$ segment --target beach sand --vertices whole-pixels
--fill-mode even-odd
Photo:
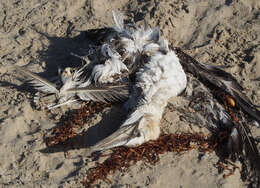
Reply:
[[[32,105],[32,93],[29,87],[23,84],[23,76],[10,69],[10,65],[26,66],[31,71],[41,73],[46,77],[55,75],[58,66],[72,66],[78,59],[70,55],[70,51],[76,53],[82,46],[81,34],[84,30],[113,26],[112,10],[119,10],[140,24],[145,18],[149,25],[159,27],[163,36],[168,39],[170,44],[183,48],[185,51],[200,62],[226,66],[225,71],[232,73],[244,88],[248,97],[256,104],[260,105],[260,0],[245,0],[241,1],[225,0],[208,1],[204,0],[161,0],[146,1],[124,0],[33,0],[29,1],[9,0],[0,2],[0,163],[0,187],[17,187],[21,188],[38,187],[83,187],[81,182],[85,177],[89,168],[94,166],[96,162],[88,161],[89,151],[87,147],[65,151],[61,149],[53,150],[46,149],[44,137],[56,124],[67,109],[66,107],[49,112],[45,110],[35,109]],[[108,177],[112,184],[101,181],[96,183],[103,187],[147,187],[151,188],[168,187],[202,188],[211,187],[246,187],[248,182],[242,182],[239,171],[235,170],[235,174],[225,179],[215,166],[220,158],[214,153],[206,153],[201,159],[198,151],[194,150],[181,155],[174,153],[168,153],[161,155],[161,160],[154,166],[148,165],[143,162],[138,162],[125,172],[118,172]],[[167,109],[160,125],[167,132],[185,131],[193,132],[204,131],[195,126],[189,125],[181,117],[180,113]],[[115,109],[112,115],[105,111],[94,116],[88,126],[93,126],[97,123],[99,127],[106,126],[103,132],[111,132],[113,128],[109,127],[116,122],[121,110]],[[88,137],[103,135],[101,128],[97,129],[93,128]],[[170,103],[175,104],[184,99],[178,97],[170,100]],[[254,128],[253,135],[260,136],[259,128]]]

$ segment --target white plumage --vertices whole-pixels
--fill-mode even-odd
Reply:
[[[123,37],[121,39],[125,46],[126,50],[132,53],[138,52],[142,55],[150,55],[146,59],[142,67],[136,71],[135,91],[142,91],[138,94],[133,92],[125,106],[132,111],[127,118],[118,131],[99,143],[93,148],[96,150],[101,150],[121,145],[130,146],[134,146],[139,145],[147,141],[157,139],[160,134],[160,127],[159,127],[163,112],[167,104],[169,98],[176,96],[185,89],[187,82],[185,73],[181,66],[178,58],[174,52],[168,49],[168,42],[161,38],[154,42],[154,32],[149,28],[147,32],[143,27],[140,29],[135,29],[130,39]],[[125,32],[123,27],[119,28]],[[160,41],[158,45],[157,41]],[[165,49],[162,51],[159,49]]]
[[[128,72],[128,70],[126,66],[120,59],[121,56],[115,51],[112,51],[108,44],[104,44],[101,49],[102,53],[103,54],[108,58],[103,64],[95,65],[92,71],[90,79],[93,79],[95,83],[103,84],[108,83],[112,83],[117,81],[119,80],[114,79],[113,76],[118,75],[125,71]]]
[[[134,146],[139,145],[147,141],[157,139],[160,134],[160,121],[169,98],[176,96],[185,89],[187,83],[186,76],[176,56],[173,51],[169,51],[166,55],[159,52],[152,56],[148,62],[141,68],[140,68],[136,74],[137,79],[135,87],[136,87],[142,90],[142,97],[134,95],[131,95],[129,101],[126,102],[128,108],[133,109],[132,113],[128,117],[119,130],[109,137],[96,145],[94,149],[100,150],[114,147],[119,145]],[[120,130],[120,129],[125,130],[123,135]],[[138,136],[131,137],[134,133]]]

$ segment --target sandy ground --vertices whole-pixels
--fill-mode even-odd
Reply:
[[[44,77],[54,75],[58,66],[68,66],[79,60],[69,54],[82,46],[80,31],[108,26],[113,26],[111,10],[119,10],[123,12],[135,21],[146,19],[150,26],[159,26],[163,36],[172,44],[181,47],[198,60],[202,62],[228,66],[227,71],[233,74],[245,89],[249,98],[255,103],[260,105],[260,0],[217,0],[213,1],[199,0],[161,0],[146,1],[122,0],[34,0],[28,1],[14,0],[0,1],[0,159],[0,187],[50,187],[82,187],[81,182],[84,178],[88,169],[95,164],[86,159],[89,154],[88,148],[68,151],[69,157],[61,150],[50,152],[43,152],[46,147],[43,137],[57,122],[66,109],[60,109],[54,112],[49,112],[34,109],[31,104],[32,96],[29,87],[22,85],[22,77],[15,72],[9,70],[8,65],[13,64],[21,66],[25,65],[34,72],[43,72]],[[200,158],[198,151],[192,151],[181,156],[171,153],[162,155],[160,162],[151,167],[140,161],[123,174],[118,172],[109,177],[112,181],[111,185],[100,181],[101,187],[148,187],[152,188],[163,187],[245,187],[247,182],[242,182],[238,171],[231,177],[224,179],[215,166],[219,158],[213,153],[207,154]],[[162,127],[169,132],[182,131],[188,131],[192,128],[181,119],[179,113],[167,109],[162,122]],[[100,122],[104,114],[99,114],[94,117],[92,124]],[[181,97],[169,101],[175,105]],[[259,130],[254,130],[254,134],[259,136]],[[200,130],[194,126],[193,131]]]

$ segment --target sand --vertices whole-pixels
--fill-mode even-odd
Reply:
[[[111,10],[119,10],[123,12],[135,21],[140,22],[145,18],[149,25],[159,27],[163,36],[168,39],[170,44],[181,47],[188,53],[201,62],[212,64],[225,65],[225,70],[233,74],[245,89],[248,96],[254,103],[260,105],[260,0],[245,0],[241,1],[225,0],[208,1],[204,0],[161,0],[148,1],[120,0],[33,0],[29,1],[9,0],[0,2],[0,152],[0,187],[50,187],[82,187],[81,181],[85,178],[86,171],[95,164],[88,160],[89,152],[87,146],[74,150],[65,151],[61,149],[52,151],[48,150],[44,142],[44,137],[55,125],[67,109],[63,108],[50,112],[44,110],[36,109],[32,106],[32,93],[29,87],[23,84],[23,76],[9,69],[11,64],[25,66],[32,71],[40,73],[47,77],[55,75],[58,66],[67,66],[72,65],[79,60],[71,56],[70,52],[75,52],[83,45],[80,36],[81,31],[113,25]],[[164,187],[224,187],[246,187],[248,182],[242,182],[238,170],[229,178],[224,179],[215,166],[219,159],[215,153],[207,153],[200,159],[198,151],[192,151],[180,156],[174,153],[163,154],[160,161],[154,166],[147,165],[143,162],[139,162],[131,167],[126,173],[117,172],[109,177],[113,184],[97,182],[102,187],[147,187],[151,188]],[[183,131],[201,131],[200,129],[189,125],[180,118],[180,113],[167,109],[160,126],[168,132]],[[94,116],[91,125],[100,124],[102,118],[108,121],[107,126],[113,125],[113,116],[111,117],[104,112]],[[89,137],[100,135],[101,128],[93,129]],[[174,104],[182,100],[182,96],[169,101]],[[253,136],[259,136],[259,128],[254,128]],[[108,126],[105,130],[109,132],[110,128]],[[116,116],[121,111],[117,111]]]

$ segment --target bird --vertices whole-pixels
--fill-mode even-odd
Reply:
[[[243,89],[233,76],[222,69],[218,66],[201,63],[195,60],[179,48],[168,45],[168,41],[161,37],[158,28],[151,29],[146,25],[138,27],[134,24],[130,28],[124,24],[122,14],[112,13],[116,24],[115,29],[118,33],[119,38],[117,43],[119,47],[125,49],[123,57],[130,57],[132,61],[129,67],[130,72],[135,72],[135,83],[129,99],[125,103],[126,108],[131,109],[128,116],[117,131],[94,146],[92,150],[103,150],[119,146],[126,146],[130,147],[139,145],[150,140],[155,140],[159,137],[160,131],[159,125],[164,110],[167,104],[168,99],[178,95],[186,88],[187,82],[186,73],[190,73],[194,76],[200,79],[202,83],[212,87],[231,96],[234,104],[244,112],[260,123],[260,113],[256,105],[253,104],[243,92]],[[219,104],[215,106],[212,97],[207,101],[211,102],[206,106],[206,116],[210,119],[211,123],[205,125],[213,134],[221,132],[223,127],[229,130],[229,136],[227,146],[231,154],[240,154],[244,145],[254,153],[258,153],[254,144],[250,130],[246,124],[244,118],[240,119],[240,123],[235,122],[225,109]],[[205,92],[212,92],[208,90]]]
[[[34,88],[41,92],[48,94],[53,94],[57,97],[57,102],[48,106],[48,110],[78,101],[99,101],[103,102],[112,101],[124,101],[123,107],[129,114],[126,119],[115,133],[93,147],[97,149],[106,149],[121,145],[130,146],[136,146],[148,141],[153,140],[158,138],[160,134],[160,122],[164,110],[167,104],[168,99],[179,94],[185,89],[187,82],[185,73],[175,53],[168,48],[168,41],[161,36],[158,28],[151,28],[146,24],[138,28],[135,24],[124,24],[124,16],[119,12],[113,12],[113,17],[115,24],[113,28],[114,33],[110,30],[107,35],[103,37],[102,43],[95,47],[94,52],[82,57],[85,61],[81,67],[75,69],[68,67],[59,73],[59,77],[61,81],[60,85],[52,83],[36,74],[29,71],[22,67],[15,67],[33,80],[30,82]]]
[[[166,54],[156,54],[147,61],[143,68],[137,71],[137,80],[135,86],[139,92],[139,94],[132,94],[126,103],[131,110],[126,120],[122,124],[118,130],[110,136],[101,141],[94,146],[93,150],[103,150],[118,146],[138,146],[145,142],[152,140],[156,140],[160,134],[160,121],[165,108],[169,99],[170,98],[178,95],[185,89],[187,80],[186,81],[186,76],[174,52],[170,51]]]
[[[93,41],[94,45],[88,45],[90,46],[85,55],[81,56],[74,54],[73,55],[83,60],[83,66],[76,68],[67,67],[59,73],[59,84],[54,84],[22,67],[16,68],[32,79],[31,82],[33,87],[39,91],[48,94],[52,94],[56,96],[57,102],[48,106],[48,109],[56,108],[60,106],[82,101],[91,101],[112,102],[119,101],[123,103],[123,107],[127,114],[126,118],[122,121],[119,127],[115,132],[90,147],[91,151],[102,151],[120,146],[131,147],[138,146],[151,140],[156,140],[160,134],[160,123],[164,111],[167,105],[169,98],[177,96],[191,89],[192,97],[199,97],[203,100],[198,100],[196,106],[200,106],[199,110],[194,109],[197,113],[192,112],[184,113],[186,109],[181,111],[186,118],[198,114],[204,117],[204,121],[200,121],[201,125],[206,127],[213,134],[218,135],[223,129],[228,131],[229,136],[227,140],[226,146],[232,156],[242,156],[244,151],[250,160],[250,164],[257,177],[260,177],[260,172],[257,165],[259,160],[259,153],[249,128],[247,124],[248,122],[243,115],[246,114],[253,119],[260,122],[260,113],[256,105],[253,104],[243,92],[243,89],[233,76],[223,70],[218,66],[205,64],[195,60],[179,48],[170,46],[167,40],[161,36],[159,28],[150,28],[146,22],[140,27],[134,23],[128,24],[124,24],[124,16],[121,12],[112,12],[115,25],[111,28],[106,28],[99,30],[92,30],[88,32]],[[232,115],[229,114],[222,104],[217,101],[211,88],[222,92],[231,96],[232,105],[239,109],[238,121],[234,121]],[[194,75],[194,80],[189,79],[188,73]],[[195,86],[201,86],[197,88],[189,88]],[[255,155],[247,155],[251,153]]]
[[[134,73],[134,82],[131,93],[128,100],[123,104],[129,113],[126,119],[122,123],[119,129],[111,135],[102,140],[92,147],[92,150],[103,150],[119,146],[137,146],[151,140],[156,140],[160,134],[160,121],[165,108],[169,99],[170,98],[178,95],[185,89],[187,82],[186,75],[180,63],[178,58],[174,52],[168,48],[168,41],[162,38],[157,28],[152,29],[147,26],[143,26],[139,27],[135,26],[128,29],[124,24],[122,14],[113,12],[113,17],[116,24],[115,29],[118,33],[118,43],[120,47],[125,49],[126,56],[130,57],[131,63],[127,65],[132,75]]]
[[[75,69],[68,67],[61,71],[60,75],[61,85],[57,86],[33,73],[22,68],[17,68],[33,79],[32,85],[40,91],[47,93],[52,93],[56,95],[58,99],[57,104],[50,105],[49,109],[63,105],[79,101],[99,101],[104,102],[119,101],[123,103],[123,108],[128,114],[125,120],[122,121],[119,129],[104,139],[100,141],[90,148],[94,151],[100,151],[120,146],[124,146],[131,147],[140,145],[151,140],[156,140],[160,134],[160,121],[169,98],[177,96],[183,92],[187,86],[187,73],[191,73],[206,85],[210,84],[233,97],[239,107],[259,122],[260,120],[260,113],[257,109],[242,92],[242,88],[238,83],[234,77],[217,66],[204,64],[196,61],[180,49],[169,45],[167,40],[161,36],[159,28],[150,28],[145,21],[143,26],[138,26],[134,23],[128,24],[124,24],[124,16],[121,12],[112,12],[115,25],[111,28],[106,28],[99,30],[90,30],[90,36],[94,41],[95,46],[91,45],[86,54],[81,56],[74,54],[73,55],[82,59],[84,62],[83,66]],[[247,129],[235,127],[230,116],[226,113],[224,108],[220,106],[215,107],[211,101],[207,106],[207,115],[213,115],[214,118],[207,128],[213,132],[219,131],[219,127],[215,121],[223,121],[231,131],[228,146],[233,150],[238,143],[241,143],[241,134],[248,138],[250,143]]]

